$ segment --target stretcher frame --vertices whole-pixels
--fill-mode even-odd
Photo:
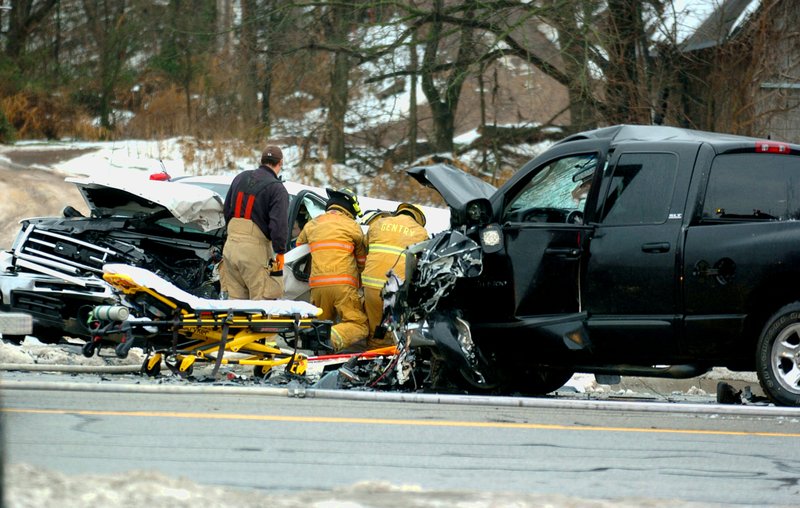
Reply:
[[[131,275],[123,273],[104,273],[103,278],[124,296],[128,303],[136,309],[145,309],[141,313],[154,315],[159,319],[117,321],[96,319],[89,321],[93,339],[84,346],[83,355],[90,356],[107,342],[116,340],[115,351],[117,356],[125,357],[132,346],[141,346],[146,353],[141,372],[153,377],[160,372],[161,359],[176,374],[186,377],[192,373],[194,364],[198,362],[214,362],[212,376],[216,377],[221,365],[243,365],[254,366],[254,376],[263,377],[275,367],[285,365],[287,373],[302,376],[307,369],[307,356],[297,351],[298,337],[305,330],[319,337],[329,335],[331,323],[298,313],[287,315],[272,315],[262,308],[233,308],[239,301],[214,301],[214,308],[192,307],[177,298],[167,296],[135,280]],[[285,338],[290,334],[294,337],[294,349],[288,350],[279,348],[273,341],[279,335]],[[228,302],[232,308],[222,308]],[[237,354],[233,358],[225,353]]]

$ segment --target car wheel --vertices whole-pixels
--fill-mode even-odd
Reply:
[[[574,372],[567,370],[544,367],[539,367],[525,370],[514,376],[513,384],[509,388],[524,395],[543,395],[556,390],[564,385],[573,376]]]
[[[795,302],[782,308],[769,319],[757,343],[756,356],[756,370],[761,385],[765,393],[777,405],[800,406],[800,302]]]
[[[7,342],[12,344],[19,345],[24,341],[26,335],[18,335],[2,333],[2,339]]]
[[[62,339],[64,335],[64,331],[60,328],[39,326],[34,325],[33,331],[32,335],[37,338],[41,342],[47,344],[58,344]]]

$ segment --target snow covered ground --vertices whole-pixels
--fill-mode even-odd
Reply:
[[[396,508],[544,508],[640,508],[644,507],[699,508],[714,508],[713,505],[672,500],[656,500],[641,498],[626,498],[611,500],[592,500],[560,495],[546,495],[460,491],[425,491],[414,485],[396,485],[384,482],[367,482],[328,491],[313,491],[273,494],[200,485],[186,478],[175,478],[151,471],[131,471],[124,475],[67,475],[26,465],[12,465],[5,470],[5,508],[38,508],[46,506],[65,508],[103,507],[108,508],[131,508],[168,506],[175,508],[222,508],[234,506],[238,508],[274,507],[279,508],[364,508],[373,507]]]

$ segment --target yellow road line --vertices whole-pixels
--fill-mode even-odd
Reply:
[[[252,415],[244,414],[173,412],[129,411],[72,410],[48,409],[2,408],[0,412],[8,413],[37,414],[84,415],[95,416],[113,416],[223,420],[264,421],[302,423],[342,423],[376,425],[398,425],[440,427],[493,428],[551,430],[592,431],[683,434],[777,437],[800,438],[800,433],[757,432],[741,431],[639,428],[565,425],[526,423],[456,421],[446,420],[435,421],[431,420],[336,417],[289,416],[273,415]]]

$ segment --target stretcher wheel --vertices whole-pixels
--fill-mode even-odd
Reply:
[[[118,358],[122,358],[123,359],[127,357],[130,346],[124,342],[119,344],[115,347],[115,353]]]
[[[144,366],[144,371],[147,376],[151,377],[155,377],[160,373],[161,367],[161,363],[159,360],[150,367],[147,361]]]
[[[271,366],[261,365],[258,365],[254,366],[254,377],[260,378],[264,378],[265,377],[269,374],[271,370]]]
[[[86,342],[82,347],[82,353],[85,357],[90,358],[94,355],[95,351],[96,348],[94,343],[92,342]]]

